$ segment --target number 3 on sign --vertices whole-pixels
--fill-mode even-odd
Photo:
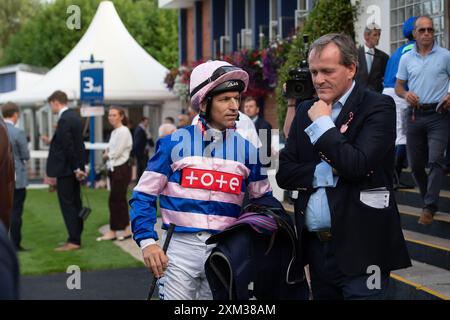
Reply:
[[[91,77],[83,77],[84,86],[83,91],[86,92],[93,92],[94,90],[94,79]]]

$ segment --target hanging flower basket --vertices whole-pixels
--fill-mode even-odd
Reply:
[[[277,41],[262,50],[256,49],[244,49],[223,57],[224,60],[245,70],[249,74],[250,82],[245,96],[252,96],[257,99],[269,95],[273,93],[278,81],[277,74],[278,69],[286,62],[286,41]],[[187,101],[189,98],[189,82],[192,69],[204,62],[204,60],[194,61],[191,65],[182,65],[169,71],[165,79],[166,86],[169,90],[173,91],[175,95]]]

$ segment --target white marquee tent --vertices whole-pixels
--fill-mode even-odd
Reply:
[[[22,106],[38,106],[44,104],[48,96],[55,90],[64,90],[68,95],[70,100],[78,101],[80,97],[80,70],[81,60],[89,60],[92,54],[96,60],[102,60],[104,69],[104,99],[106,104],[117,101],[143,103],[162,104],[167,100],[174,100],[175,96],[167,90],[163,82],[168,70],[145,51],[129,33],[120,18],[112,2],[108,1],[101,2],[89,27],[78,43],[65,58],[61,61],[31,88],[15,91],[0,95],[0,102],[13,101]]]
[[[41,140],[35,137],[43,135],[52,136],[57,117],[52,115],[46,105],[47,97],[57,89],[66,92],[71,102],[71,107],[80,106],[80,78],[81,60],[90,60],[92,54],[95,60],[103,61],[104,77],[104,105],[116,104],[141,109],[139,114],[150,117],[152,133],[156,136],[158,127],[162,118],[168,116],[175,116],[181,112],[180,100],[165,87],[164,80],[168,70],[144,50],[128,32],[111,1],[101,1],[96,13],[84,35],[66,57],[40,79],[35,81],[33,85],[0,95],[0,104],[9,101],[15,102],[22,108],[21,125],[30,138],[32,161],[29,161],[30,171],[35,178],[44,175],[48,147],[43,144]],[[95,139],[96,143],[92,145],[86,144],[87,149],[104,149],[103,136],[103,125],[106,117],[95,117]],[[97,163],[101,163],[101,153],[96,153]],[[73,32],[68,29],[66,32]]]

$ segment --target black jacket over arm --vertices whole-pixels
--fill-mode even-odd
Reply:
[[[47,163],[47,175],[50,177],[63,177],[72,175],[77,168],[84,170],[85,160],[85,149],[82,137],[82,123],[80,118],[74,110],[69,109],[62,113],[61,117],[58,121],[56,130],[52,138]]]
[[[394,101],[390,97],[364,90],[357,83],[336,120],[336,127],[330,129],[322,135],[314,146],[304,131],[311,123],[307,113],[314,101],[306,101],[299,106],[289,134],[286,146],[280,153],[279,169],[276,176],[278,184],[284,189],[300,191],[295,204],[297,230],[304,228],[304,215],[310,195],[315,191],[312,186],[315,167],[323,159],[338,171],[339,177],[336,188],[326,188],[331,215],[331,221],[333,238],[332,245],[341,271],[348,275],[365,274],[369,266],[378,265],[383,272],[411,266],[400,224],[400,218],[394,196],[392,181],[394,162],[394,153],[396,117]],[[390,194],[389,206],[382,209],[369,207],[360,201],[360,191],[380,187],[386,187]],[[345,134],[338,129],[349,120],[350,112],[354,115]]]

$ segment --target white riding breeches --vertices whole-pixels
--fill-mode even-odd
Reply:
[[[207,232],[200,232],[196,233],[174,233],[169,244],[166,254],[169,260],[168,268],[164,271],[164,276],[158,280],[159,296],[161,300],[211,300],[212,296],[210,288],[205,275],[204,266],[205,263],[215,245],[206,245],[205,241],[212,235]],[[166,236],[165,232],[160,242],[164,243]]]

